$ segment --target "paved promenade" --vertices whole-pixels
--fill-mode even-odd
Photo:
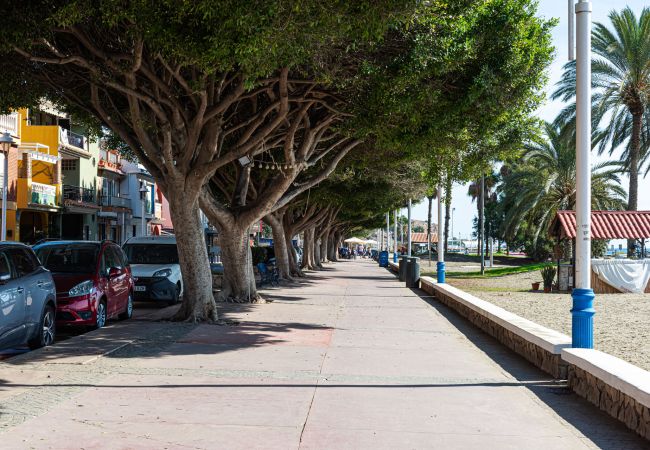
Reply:
[[[45,350],[21,355],[0,363],[0,448],[111,449],[298,449],[404,449],[421,448],[450,449],[642,449],[650,445],[446,309],[408,289],[373,262],[362,260],[331,264],[298,285],[268,290],[265,295],[275,301],[265,305],[226,305],[222,316],[240,324],[231,326],[172,324],[153,320],[160,314],[151,308],[130,322],[114,323],[102,330],[74,337]]]

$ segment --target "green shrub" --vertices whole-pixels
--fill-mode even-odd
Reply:
[[[551,288],[557,271],[555,267],[551,265],[547,265],[540,270],[542,276],[544,288]]]

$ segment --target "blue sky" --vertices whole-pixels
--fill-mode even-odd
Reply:
[[[560,19],[559,23],[553,30],[553,42],[556,48],[554,61],[548,71],[547,97],[554,90],[554,86],[561,77],[563,66],[567,60],[568,49],[567,38],[567,0],[539,0],[539,16],[547,18],[555,17]],[[454,215],[454,236],[468,237],[472,231],[472,220],[476,215],[476,206],[467,195],[468,185],[456,185],[453,190],[452,206],[455,210]],[[592,0],[593,12],[592,18],[594,22],[609,23],[608,14],[613,8],[621,9],[626,5],[630,6],[638,16],[644,6],[650,6],[647,0],[631,0],[623,1],[601,0]],[[539,109],[538,116],[545,120],[552,121],[563,106],[562,102],[549,100]],[[650,210],[650,176],[640,181],[639,196],[639,209]],[[423,201],[414,207],[412,216],[416,219],[426,220],[427,214],[427,202],[425,198]],[[437,223],[436,205],[433,207],[433,221]],[[622,183],[627,191],[628,182],[627,177],[623,177]],[[594,160],[599,159],[594,154]],[[405,215],[406,210],[402,210]]]

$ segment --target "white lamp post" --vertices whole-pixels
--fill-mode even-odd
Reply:
[[[408,206],[407,213],[408,217],[407,236],[407,254],[409,257],[412,256],[412,229],[411,218],[412,202],[410,198],[408,201]]]
[[[444,244],[445,240],[444,236],[443,213],[443,191],[441,185],[439,185],[437,190],[438,198],[438,243],[437,248],[438,257],[437,266],[437,279],[438,283],[445,283],[445,273],[444,250]]]
[[[3,190],[2,191],[2,219],[1,240],[6,242],[7,222],[7,202],[8,180],[8,158],[10,149],[15,142],[9,132],[4,132],[0,137],[0,146],[4,156]]]
[[[572,313],[572,346],[578,348],[593,348],[593,316],[595,312],[593,306],[594,294],[591,288],[591,238],[590,234],[591,204],[591,163],[590,159],[591,143],[591,1],[581,0],[575,5],[576,19],[576,242],[575,267],[576,271],[575,288],[572,293],[573,304]]]
[[[141,199],[141,233],[142,237],[147,235],[146,229],[145,206],[145,201],[148,190],[145,183],[143,182],[139,190]]]

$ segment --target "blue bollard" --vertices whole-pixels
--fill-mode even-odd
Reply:
[[[437,262],[437,282],[440,283],[445,283],[445,262],[439,262],[441,261]]]
[[[582,348],[593,349],[593,317],[595,313],[593,306],[593,302],[595,295],[592,289],[581,289],[577,288],[572,290],[573,308],[571,309],[572,317],[572,348]]]
[[[393,255],[393,262],[396,263],[398,262],[398,256],[397,252],[394,252]]]

